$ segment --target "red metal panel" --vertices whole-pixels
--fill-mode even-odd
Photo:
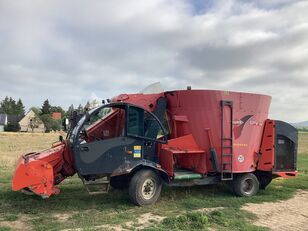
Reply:
[[[173,164],[178,168],[191,169],[198,173],[205,174],[207,173],[206,162],[206,156],[205,151],[199,148],[192,134],[188,135],[169,140],[168,144],[162,146],[161,150],[168,151],[168,155],[172,152],[173,158],[172,167],[173,169]],[[163,167],[169,174],[171,168],[170,163],[170,156],[165,156],[167,155],[164,152],[160,157],[162,167]],[[166,157],[168,161],[164,160]],[[168,165],[165,164],[167,161]],[[164,168],[165,166],[169,169]]]
[[[173,94],[167,94],[168,111],[171,116],[186,116],[188,119],[186,133],[191,133],[195,139],[198,146],[207,152],[210,148],[210,143],[206,133],[205,129],[211,129],[213,147],[217,150],[219,164],[220,163],[221,147],[221,108],[220,104],[221,100],[233,101],[233,131],[234,133],[233,148],[234,153],[233,158],[233,172],[251,172],[255,170],[255,153],[259,152],[264,123],[268,116],[268,112],[271,99],[270,96],[256,94],[232,92],[205,90],[185,90],[183,91],[174,91]],[[206,167],[210,173],[213,169],[209,153],[206,153]],[[182,129],[177,126],[176,133],[174,128],[171,134],[171,138],[177,138]],[[200,156],[200,161],[203,161]]]
[[[152,94],[144,94],[141,93],[137,94],[122,94],[113,98],[111,101],[114,102],[124,102],[134,104],[139,106],[149,111],[153,112],[156,106],[157,99],[161,98],[159,97],[164,97],[164,93]]]
[[[173,176],[174,174],[174,164],[173,155],[172,151],[165,149],[161,149],[159,154],[160,164],[164,170],[168,173],[169,176]]]
[[[24,188],[28,188],[35,193],[44,197],[48,197],[54,194],[59,194],[59,189],[54,186],[58,184],[62,181],[68,176],[74,175],[75,171],[73,167],[73,159],[71,151],[69,145],[60,142],[53,145],[53,147],[47,150],[37,153],[28,154],[28,155],[20,157],[12,180],[12,190],[17,191]]]
[[[260,152],[261,155],[259,159],[257,168],[258,170],[267,171],[272,171],[274,167],[274,155],[275,149],[274,151],[275,137],[275,121],[273,120],[267,120],[265,124]]]
[[[223,91],[207,90],[181,90],[179,91],[168,92],[157,94],[123,94],[111,100],[114,101],[123,101],[141,106],[146,109],[151,111],[155,108],[157,99],[165,96],[167,99],[167,112],[171,121],[172,129],[169,142],[173,139],[190,134],[192,134],[199,149],[205,151],[205,155],[194,155],[193,159],[188,158],[188,156],[181,157],[178,154],[178,159],[181,159],[181,166],[190,167],[199,171],[214,171],[208,150],[210,149],[210,144],[209,139],[206,133],[206,129],[210,129],[213,146],[217,152],[218,162],[221,167],[221,109],[220,102],[223,100],[233,102],[233,121],[230,121],[230,116],[226,116],[223,123],[225,126],[224,132],[228,133],[230,129],[229,123],[233,124],[233,172],[235,173],[256,171],[256,153],[259,152],[265,120],[267,119],[271,97],[264,95],[247,93]],[[161,154],[160,158],[165,158]],[[196,169],[196,163],[199,163]]]

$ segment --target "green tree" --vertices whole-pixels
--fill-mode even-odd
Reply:
[[[44,114],[50,115],[51,111],[51,106],[47,98],[43,103],[41,110],[41,115],[46,115]]]
[[[1,111],[2,113],[11,114],[9,115],[13,114],[14,107],[16,104],[16,102],[11,98],[13,97],[8,97],[7,95],[3,101],[2,100],[0,107],[1,107]]]
[[[80,103],[77,109],[78,113],[84,113],[84,108]]]
[[[7,95],[3,101],[1,101],[0,107],[1,113],[7,113],[9,110],[9,99]]]
[[[17,115],[24,116],[25,112],[24,106],[21,99],[20,98],[17,102],[11,97],[6,96],[4,100],[0,102],[0,112],[3,113],[10,115]]]
[[[16,104],[15,109],[15,114],[17,115],[24,116],[25,114],[25,108],[23,104],[21,99],[19,98]]]
[[[72,114],[75,109],[74,110],[74,106],[75,105],[71,104],[68,109],[66,113],[67,118],[69,118]]]
[[[31,107],[30,110],[32,110],[38,117],[41,113],[42,115],[40,108],[36,107]]]
[[[20,131],[21,127],[20,127],[19,123],[13,122],[15,123],[8,123],[4,128],[5,131],[12,132],[16,132]]]
[[[44,114],[40,116],[40,118],[44,124],[46,129],[46,132],[54,131],[58,131],[61,130],[61,120],[56,120],[52,119],[50,115],[48,114]]]
[[[49,114],[42,114],[40,117],[40,118],[44,124],[46,129],[46,132],[50,132],[52,129],[51,130],[52,123],[52,119]]]

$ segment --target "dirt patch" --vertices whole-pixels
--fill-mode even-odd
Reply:
[[[308,220],[308,191],[299,190],[291,199],[285,201],[273,202],[268,202],[260,204],[255,204],[249,203],[241,208],[245,210],[253,213],[257,215],[258,219],[253,224],[260,226],[267,227],[274,231],[278,231],[300,230],[304,230],[308,231],[308,226],[307,228]]]
[[[152,214],[153,213],[146,213],[139,216],[137,220],[138,221],[131,221],[127,222],[120,226],[121,225],[105,225],[98,227],[94,227],[99,229],[102,228],[109,230],[116,231],[124,231],[136,229],[142,229],[146,228],[150,226],[154,223],[158,223],[162,221],[165,217],[160,216]]]
[[[6,227],[8,227],[15,231],[15,230],[18,231],[26,231],[31,230],[31,226],[28,226],[30,225],[26,223],[27,219],[25,217],[21,217],[16,220],[14,221],[0,221],[0,228],[1,226]]]
[[[95,230],[99,230],[118,231],[126,231],[138,229],[142,229],[146,228],[150,226],[154,223],[158,223],[162,221],[165,217],[160,216],[152,214],[153,213],[146,213],[139,216],[136,221],[132,221],[126,222],[121,225],[102,225],[94,226],[93,229]],[[84,229],[79,228],[77,229],[65,229],[61,231],[80,231]],[[67,220],[69,218],[68,216]]]
[[[137,228],[141,229],[149,227],[150,225],[154,223],[158,223],[162,221],[165,217],[160,216],[152,214],[153,213],[146,213],[144,214],[143,214],[138,218],[136,222],[129,222],[125,223],[125,227],[126,227],[130,228],[128,229]]]
[[[62,213],[58,214],[55,214],[53,215],[59,222],[64,223],[70,219],[73,215],[73,213],[67,214],[69,213]]]

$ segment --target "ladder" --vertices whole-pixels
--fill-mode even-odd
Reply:
[[[229,101],[223,100],[221,102],[221,180],[224,181],[233,180],[233,101]],[[224,133],[227,128],[227,134]]]
[[[108,193],[109,188],[110,184],[109,178],[108,176],[103,178],[94,180],[85,180],[83,177],[82,180],[84,185],[88,193],[91,195],[103,194]]]

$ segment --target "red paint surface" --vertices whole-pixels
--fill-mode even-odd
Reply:
[[[44,197],[49,197],[50,195],[59,193],[59,189],[55,186],[64,180],[68,176],[72,176],[75,172],[73,165],[73,160],[71,151],[66,143],[64,144],[59,142],[50,149],[43,151],[39,153],[34,153],[27,156],[23,156],[19,159],[14,175],[12,182],[12,188],[15,192],[24,188],[28,188],[35,193]]]
[[[205,151],[203,155],[199,157],[199,161],[203,162],[205,157],[206,163],[205,169],[209,171],[213,171],[213,169],[209,154],[210,144],[206,129],[211,129],[211,139],[218,156],[218,161],[220,164],[221,146],[221,111],[220,100],[226,100],[233,101],[233,132],[238,126],[242,126],[241,134],[237,137],[234,134],[233,147],[234,154],[233,157],[233,172],[250,172],[255,170],[255,165],[254,154],[259,151],[265,119],[267,119],[271,97],[263,95],[255,94],[231,92],[204,90],[190,90],[186,91],[177,91],[172,94],[167,95],[168,103],[168,111],[171,118],[187,116],[188,121],[176,121],[172,130],[171,138],[192,134],[199,148]],[[245,124],[237,125],[241,119],[248,115],[252,115]],[[224,124],[230,124],[231,122],[229,118],[225,118]],[[237,161],[240,155],[245,157],[243,162]],[[227,136],[228,131],[226,128],[224,136]]]
[[[274,150],[275,134],[275,121],[271,120],[267,120],[265,124],[265,126],[260,151],[260,155],[258,163],[257,169],[263,171],[272,171],[274,167],[274,156],[275,148]]]
[[[192,169],[198,172],[206,173],[213,171],[212,163],[209,156],[210,142],[206,130],[211,130],[211,138],[213,146],[216,150],[219,164],[221,160],[221,100],[233,101],[233,122],[227,115],[223,124],[227,125],[223,128],[225,132],[224,136],[227,136],[230,131],[227,127],[232,122],[233,126],[233,173],[248,172],[256,171],[256,155],[259,151],[265,122],[268,117],[268,113],[271,97],[265,95],[246,93],[208,90],[182,90],[180,91],[175,91],[165,94],[167,99],[167,115],[170,120],[171,133],[169,142],[176,138],[189,135],[193,137],[199,150],[203,150],[204,154],[195,155],[192,157],[184,156],[181,158],[177,158],[178,164],[188,169]],[[163,94],[124,94],[113,99],[113,101],[122,101],[138,105],[152,112],[155,107],[149,107],[149,105],[155,105],[158,98],[163,96]],[[169,163],[165,166],[170,166],[171,157],[167,158],[169,161],[163,160],[164,155],[160,155],[160,163]],[[239,157],[244,157],[243,162],[238,161]],[[225,110],[226,115],[231,113]],[[172,173],[171,169],[165,169]],[[181,142],[185,142],[183,138]]]
[[[161,97],[167,97],[167,110],[166,114],[170,131],[168,144],[159,146],[158,155],[161,166],[172,177],[174,173],[174,168],[185,168],[203,174],[214,171],[209,151],[211,147],[216,149],[219,169],[221,165],[221,136],[227,137],[232,123],[233,141],[233,173],[254,172],[258,166],[258,170],[271,171],[273,166],[273,150],[266,150],[274,144],[273,138],[274,127],[267,118],[271,97],[264,95],[246,93],[203,90],[184,90],[154,94],[123,94],[113,98],[111,102],[125,102],[137,105],[152,112],[155,108],[157,100]],[[12,190],[18,190],[30,186],[32,191],[39,195],[49,196],[59,191],[55,186],[68,176],[75,174],[73,166],[73,157],[69,145],[58,143],[49,150],[30,155],[27,161],[20,157],[13,180]],[[110,133],[111,138],[120,134],[121,126],[117,126],[123,119],[121,113],[116,112],[104,120],[90,128],[88,132],[89,140],[102,137],[101,131],[105,127],[112,131],[110,124],[115,127],[114,133]],[[227,115],[222,123],[221,118],[222,114],[221,105],[222,100],[233,101],[233,121]],[[221,134],[221,123],[223,124],[225,134]],[[257,156],[260,150],[262,140],[261,157]],[[224,111],[224,116],[231,113]],[[291,173],[279,174],[286,176]],[[110,123],[106,123],[107,119]]]

